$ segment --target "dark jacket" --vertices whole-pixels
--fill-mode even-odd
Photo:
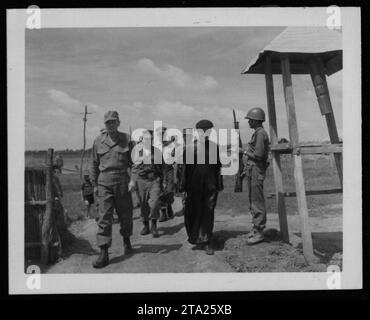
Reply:
[[[205,143],[205,164],[198,164],[197,153],[197,144],[196,140],[193,144],[187,146],[184,151],[184,164],[182,167],[180,182],[180,192],[198,191],[202,192],[219,191],[223,190],[223,179],[221,172],[222,165],[220,161],[218,145],[207,139]],[[186,154],[189,152],[194,155],[194,164],[186,164]],[[216,152],[216,163],[209,163],[213,161],[209,157],[209,151],[212,147]],[[208,173],[205,175],[198,175],[197,173],[202,171]]]

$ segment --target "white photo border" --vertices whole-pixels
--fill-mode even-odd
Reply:
[[[41,288],[37,290],[29,290],[26,285],[29,275],[24,273],[24,202],[25,100],[25,31],[28,15],[25,9],[12,9],[7,11],[8,136],[8,163],[9,271],[9,294],[95,293],[148,292],[187,292],[287,290],[326,290],[329,273],[322,272],[296,273],[171,273],[136,274],[132,273],[112,274],[41,274]],[[204,8],[106,9],[41,9],[41,28],[89,28],[150,27],[271,26],[325,26],[328,16],[327,7],[313,8]],[[343,269],[341,273],[341,289],[362,289],[362,183],[361,142],[361,14],[359,8],[340,8],[343,42],[343,137],[344,141],[343,156],[344,178],[343,195]]]

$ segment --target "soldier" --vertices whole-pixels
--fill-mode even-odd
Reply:
[[[130,237],[132,234],[133,225],[132,216],[133,212],[131,195],[128,186],[129,179],[128,170],[131,166],[130,138],[128,134],[117,131],[120,124],[118,112],[114,111],[108,111],[104,116],[106,131],[102,131],[100,135],[95,139],[92,150],[91,173],[91,179],[99,205],[99,216],[97,220],[98,227],[97,238],[97,244],[100,248],[100,255],[92,265],[96,268],[101,268],[109,264],[108,248],[112,245],[112,232],[113,212],[115,208],[120,221],[120,232],[123,237],[124,254],[128,254],[132,252]]]
[[[181,180],[182,174],[184,167],[184,163],[178,163],[177,159],[175,159],[174,172],[174,180],[176,191],[176,192],[180,194],[182,205],[183,212],[185,208],[185,206],[186,192],[180,192],[181,184]],[[177,149],[176,156],[179,157],[183,158],[183,150],[185,150],[187,145],[191,145],[193,141],[193,136],[192,132],[193,128],[184,128],[183,131],[183,144],[178,144],[176,148]]]
[[[174,173],[175,173],[173,164],[167,163],[166,164],[165,159],[169,159],[175,155],[174,149],[170,146],[174,144],[174,138],[169,141],[163,141],[162,146],[163,158],[162,171],[164,173],[162,180],[162,191],[160,196],[161,204],[161,213],[160,217],[158,221],[161,222],[165,221],[168,219],[172,219],[174,215],[172,207],[174,200],[175,185],[174,182]],[[162,140],[165,132],[167,128],[163,127],[162,130]]]
[[[152,144],[153,140],[153,131],[148,131],[144,134],[142,143],[144,148],[140,151],[143,156],[134,160],[134,162],[131,173],[130,189],[137,187],[140,199],[140,204],[141,216],[143,224],[143,228],[140,233],[142,236],[151,233],[153,237],[160,237],[157,228],[157,221],[159,217],[161,185],[162,175],[162,165],[154,163],[155,148]],[[161,153],[157,148],[157,152]]]
[[[260,108],[255,107],[249,110],[245,118],[250,120],[248,121],[250,128],[255,130],[248,145],[248,149],[244,152],[245,164],[245,168],[243,173],[247,178],[249,204],[249,208],[253,221],[253,229],[248,233],[247,244],[251,245],[264,241],[263,229],[265,228],[266,222],[266,209],[263,188],[263,184],[265,177],[267,168],[269,164],[268,159],[269,139],[267,134],[262,125],[265,120],[265,112]]]

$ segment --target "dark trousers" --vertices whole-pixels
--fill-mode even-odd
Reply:
[[[266,224],[266,208],[263,188],[263,184],[265,177],[265,170],[261,169],[256,165],[249,165],[247,171],[247,176],[246,174],[248,188],[249,210],[252,216],[253,224],[256,229],[263,230]]]
[[[163,206],[167,206],[167,207],[171,206],[174,201],[174,197],[175,187],[174,178],[175,170],[171,169],[173,170],[168,170],[164,177],[163,178],[163,189],[160,195],[160,199],[162,207]]]
[[[100,246],[106,245],[110,246],[112,242],[112,235],[113,213],[115,208],[120,224],[120,234],[124,237],[129,237],[132,235],[133,227],[133,208],[131,195],[128,191],[127,181],[123,181],[122,183],[107,186],[105,185],[98,185],[98,195],[99,211],[97,241],[97,245]]]
[[[186,229],[189,243],[194,244],[203,244],[209,242],[211,239],[213,234],[214,220],[214,212],[217,202],[218,192],[214,191],[215,192],[208,192],[204,193],[200,192],[188,192],[185,202],[185,210],[184,214],[185,224]]]
[[[160,200],[160,191],[161,193],[160,179],[159,178],[152,180],[146,179],[139,177],[137,180],[137,184],[140,201],[140,205],[142,221],[145,222],[149,221],[149,219],[157,220],[159,217],[159,212],[161,203]]]

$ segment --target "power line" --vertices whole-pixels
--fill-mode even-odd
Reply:
[[[80,179],[82,179],[83,164],[84,154],[85,156],[86,142],[86,125],[88,118],[87,120],[87,115],[93,113],[88,112],[87,109],[87,105],[85,105],[85,108],[84,113],[79,113],[84,115],[83,120],[83,149],[81,157],[80,170]]]

